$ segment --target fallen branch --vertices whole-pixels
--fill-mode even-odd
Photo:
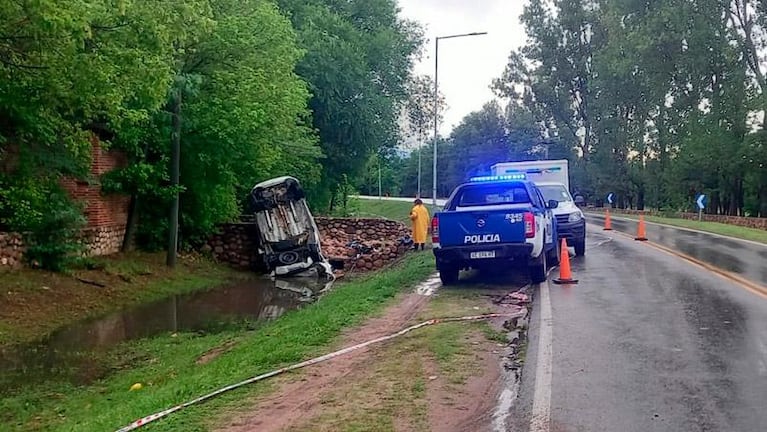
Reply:
[[[99,287],[104,288],[108,285],[99,282],[85,279],[78,277],[76,277],[77,280],[83,283]]]

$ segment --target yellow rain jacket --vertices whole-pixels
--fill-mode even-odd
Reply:
[[[429,228],[430,218],[428,210],[424,205],[420,204],[413,207],[410,213],[410,218],[412,222],[412,236],[414,243],[418,244],[425,243],[427,238]]]

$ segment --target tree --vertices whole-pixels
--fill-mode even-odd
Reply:
[[[321,196],[332,207],[334,194],[343,174],[353,177],[361,176],[368,159],[382,148],[394,148],[399,142],[399,114],[407,96],[406,88],[411,72],[413,60],[419,52],[422,41],[421,30],[414,24],[398,17],[396,1],[390,0],[356,0],[346,1],[316,0],[279,0],[280,7],[289,14],[306,54],[297,67],[297,73],[309,83],[311,94],[310,107],[313,114],[313,125],[318,132],[322,149],[326,157],[323,162],[321,187],[313,191],[316,196]]]
[[[321,154],[308,127],[309,116],[306,107],[308,92],[306,86],[293,71],[301,55],[291,23],[267,0],[236,1],[210,0],[210,26],[197,28],[195,33],[174,43],[175,83],[168,90],[169,98],[175,92],[183,93],[181,140],[181,215],[182,241],[195,243],[204,240],[217,224],[237,217],[242,211],[242,203],[251,187],[259,181],[279,175],[291,174],[310,184],[319,180],[318,161]],[[120,142],[121,147],[132,152],[136,163],[116,176],[122,189],[140,197],[139,211],[142,222],[138,233],[141,244],[157,248],[168,229],[165,210],[175,190],[168,187],[168,159],[170,154],[171,114],[176,109],[171,98],[164,109],[156,112],[143,130]]]

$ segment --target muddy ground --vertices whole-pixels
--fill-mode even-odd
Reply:
[[[210,429],[226,432],[329,431],[475,431],[492,430],[502,389],[514,374],[509,368],[513,361],[509,341],[508,318],[494,318],[488,321],[441,324],[424,328],[388,342],[336,358],[274,381],[277,390],[264,397],[244,403],[239,412],[220,415]],[[381,315],[346,333],[337,348],[349,346],[396,332],[407,326],[429,319],[495,313],[520,315],[527,311],[509,300],[508,294],[522,287],[493,287],[470,285],[454,289],[434,288],[439,284],[432,280],[415,292],[404,295]]]

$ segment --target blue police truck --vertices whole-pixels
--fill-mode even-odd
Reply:
[[[432,220],[433,249],[441,279],[445,286],[458,282],[460,271],[473,268],[478,269],[514,265],[529,269],[532,282],[537,283],[545,281],[549,267],[558,264],[560,250],[557,244],[557,222],[551,211],[559,205],[556,200],[545,201],[541,192],[535,184],[526,180],[524,174],[498,176],[476,177],[457,187],[452,193],[442,211],[435,214]]]

